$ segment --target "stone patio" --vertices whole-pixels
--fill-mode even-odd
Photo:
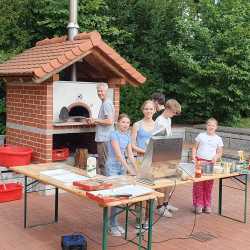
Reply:
[[[62,193],[59,197],[59,223],[53,224],[26,229],[23,228],[23,200],[0,204],[0,250],[60,250],[60,239],[61,235],[68,234],[75,232],[80,232],[101,243],[102,210],[92,203],[67,193]],[[154,226],[153,241],[165,241],[165,242],[153,244],[153,250],[175,250],[179,249],[186,250],[210,249],[223,250],[242,250],[249,249],[250,243],[249,230],[250,232],[250,224],[240,223],[217,215],[218,183],[216,182],[214,187],[213,198],[213,207],[214,213],[210,215],[204,214],[197,216],[194,231],[195,233],[212,234],[212,239],[202,242],[192,239],[177,239],[166,241],[168,239],[185,237],[191,233],[195,220],[195,216],[191,211],[191,185],[181,186],[176,187],[171,203],[179,207],[180,210],[175,214],[174,218],[163,218]],[[35,193],[29,195],[29,223],[33,224],[49,222],[53,217],[53,196],[46,196]],[[240,191],[228,189],[224,192],[224,213],[228,215],[234,216],[240,219],[243,215],[244,196]],[[138,248],[134,245],[130,243],[125,245],[107,248],[117,250],[132,250]],[[108,245],[117,245],[127,243],[123,240],[115,237],[109,237]],[[101,246],[88,239],[88,250],[100,250]],[[130,225],[129,232],[129,238],[133,237],[134,228]],[[237,184],[227,179],[227,184]],[[132,216],[129,220],[133,221]]]

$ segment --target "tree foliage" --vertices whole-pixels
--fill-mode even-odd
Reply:
[[[177,119],[181,122],[190,123],[202,122],[210,116],[216,117],[220,122],[228,124],[236,122],[241,116],[249,116],[250,112],[250,26],[250,2],[246,0],[202,0],[198,1],[188,0],[84,0],[79,2],[78,22],[81,31],[99,30],[105,40],[147,77],[147,83],[138,89],[128,86],[123,88],[121,93],[122,111],[128,113],[134,121],[142,117],[139,108],[145,99],[149,99],[152,93],[156,91],[163,91],[168,98],[176,98],[183,106],[183,115]],[[0,61],[3,61],[26,48],[33,46],[36,41],[49,37],[65,34],[68,21],[68,0],[1,0],[0,5],[1,14],[0,19]]]
[[[192,123],[204,121],[208,117],[213,116],[223,123],[231,124],[243,116],[249,114],[250,106],[250,84],[249,65],[250,54],[249,45],[250,35],[249,24],[250,2],[238,0],[234,1],[217,1],[217,4],[209,0],[200,1],[197,5],[193,1],[147,0],[136,1],[132,11],[125,9],[125,16],[134,12],[135,18],[142,20],[142,28],[138,27],[134,39],[133,46],[129,52],[142,70],[148,76],[148,82],[140,92],[128,87],[123,96],[124,110],[128,111],[133,107],[139,107],[143,100],[150,98],[150,94],[157,90],[161,90],[169,97],[177,98],[182,104],[183,108],[183,114],[178,120]],[[133,117],[138,120],[138,114],[133,112]],[[130,23],[127,27],[135,28]]]

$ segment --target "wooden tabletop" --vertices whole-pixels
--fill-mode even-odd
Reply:
[[[209,180],[213,180],[230,177],[237,176],[241,175],[239,174],[241,173],[232,173],[230,174],[215,174],[204,176],[203,176],[200,178],[191,178],[187,180],[182,180],[179,178],[162,178],[155,180],[153,185],[148,185],[144,184],[144,186],[149,187],[153,189],[156,189],[176,186],[178,185],[182,185],[189,184],[195,182],[197,182]]]
[[[45,184],[51,185],[55,187],[59,188],[71,193],[90,200],[86,195],[86,191],[79,189],[71,184],[66,184],[51,177],[41,174],[42,171],[60,169],[68,170],[74,173],[81,175],[86,176],[86,171],[70,166],[64,163],[46,163],[42,164],[31,164],[31,165],[11,167],[10,169],[13,171],[24,175],[37,180]],[[153,193],[133,198],[119,200],[106,203],[105,202],[105,206],[109,207],[114,206],[121,205],[154,199],[158,197],[163,197],[163,194],[155,191]],[[128,180],[133,181],[133,177]],[[97,202],[99,205],[102,205]]]

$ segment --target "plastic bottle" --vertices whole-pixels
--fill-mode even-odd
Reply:
[[[87,165],[86,170],[88,178],[89,177],[95,177],[96,175],[96,158],[94,157],[88,157],[87,161]]]
[[[200,178],[202,176],[202,172],[201,163],[200,161],[196,161],[195,168],[195,178]]]

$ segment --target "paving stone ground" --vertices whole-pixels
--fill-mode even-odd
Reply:
[[[165,241],[161,243],[153,243],[153,250],[196,250],[200,249],[209,250],[243,250],[250,249],[250,223],[245,224],[228,219],[217,215],[218,185],[216,181],[213,192],[213,214],[210,215],[204,214],[197,216],[195,221],[195,216],[191,211],[192,189],[191,185],[179,186],[176,189],[172,199],[172,203],[180,209],[175,214],[173,218],[163,218],[154,226],[153,239],[154,242]],[[81,232],[87,235],[96,241],[101,242],[102,218],[102,211],[99,207],[92,203],[70,194],[64,193],[59,195],[59,223],[53,224],[26,229],[23,228],[23,200],[6,203],[0,203],[0,250],[57,250],[61,249],[60,244],[61,235],[77,232]],[[44,196],[36,193],[29,195],[29,223],[34,224],[48,222],[53,219],[53,196]],[[243,217],[244,196],[242,192],[231,189],[227,189],[224,193],[224,212],[226,215],[233,216],[239,219]],[[207,242],[202,242],[192,239],[171,239],[174,238],[181,238],[189,235],[195,222],[195,227],[194,232],[209,233],[215,237]],[[138,248],[130,243],[125,245],[107,248],[117,250],[133,250]],[[124,244],[124,240],[116,237],[109,237],[108,245]],[[100,250],[101,246],[88,239],[88,250]],[[129,232],[129,238],[134,237],[134,228],[130,225]],[[228,180],[227,184],[232,184],[236,187],[240,187],[237,184]],[[124,221],[123,215],[120,222]],[[130,216],[131,221],[135,220]],[[250,215],[248,210],[247,214]]]

